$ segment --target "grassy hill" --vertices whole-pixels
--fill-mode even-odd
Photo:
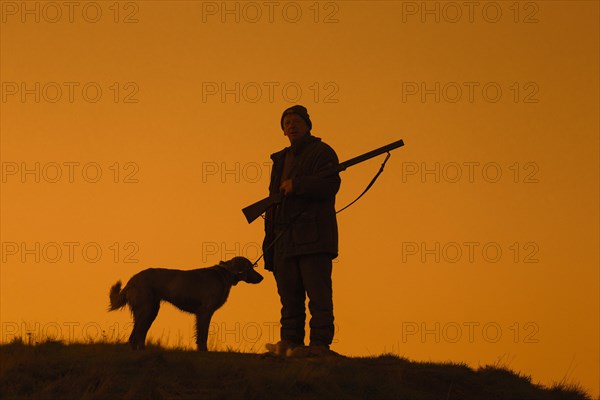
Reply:
[[[199,353],[194,351],[164,349],[152,345],[144,352],[132,352],[126,344],[65,344],[52,342],[31,346],[18,342],[0,346],[0,399],[145,399],[398,399],[421,400],[479,399],[483,400],[590,399],[585,393],[574,387],[557,386],[546,388],[533,384],[530,378],[501,368],[487,367],[474,370],[464,365],[414,362],[391,355],[363,358],[309,359],[282,359],[255,354],[228,352]]]

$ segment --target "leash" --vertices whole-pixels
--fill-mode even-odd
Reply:
[[[348,208],[360,199],[363,195],[367,193],[374,184],[378,178],[382,173],[387,162],[391,156],[390,152],[388,151],[386,156],[378,171],[361,194],[355,199],[351,202],[336,212],[336,215]],[[271,249],[274,245],[282,236],[292,224],[301,213],[299,213],[290,220],[290,221],[274,239],[269,244],[263,251],[259,258],[253,263],[253,267],[256,267],[258,263],[264,256],[265,252]]]
[[[281,236],[285,233],[287,229],[291,224],[291,221],[271,242],[263,251],[260,256],[251,266],[256,267],[259,261],[263,258],[266,251],[270,250]]]

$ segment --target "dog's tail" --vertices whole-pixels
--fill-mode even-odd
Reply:
[[[111,311],[119,309],[123,307],[127,304],[127,300],[125,290],[121,290],[122,283],[119,280],[116,284],[111,287],[109,294],[110,301],[110,305],[107,311]]]

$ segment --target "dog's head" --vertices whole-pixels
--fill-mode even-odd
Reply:
[[[235,279],[232,285],[236,285],[238,281],[243,281],[247,283],[256,284],[263,280],[263,276],[256,271],[251,261],[244,257],[237,256],[227,261],[220,261],[219,265],[227,270],[234,275]]]

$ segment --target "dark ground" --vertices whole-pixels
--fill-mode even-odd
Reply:
[[[132,352],[126,344],[77,344],[47,343],[31,346],[17,342],[0,346],[0,399],[218,399],[336,399],[479,400],[552,400],[591,399],[579,388],[560,386],[546,388],[533,384],[530,378],[502,368],[485,367],[474,370],[464,365],[416,362],[390,355],[364,358],[300,359],[281,359],[254,354],[227,352],[198,353],[194,351],[174,350],[152,347],[142,352]]]

